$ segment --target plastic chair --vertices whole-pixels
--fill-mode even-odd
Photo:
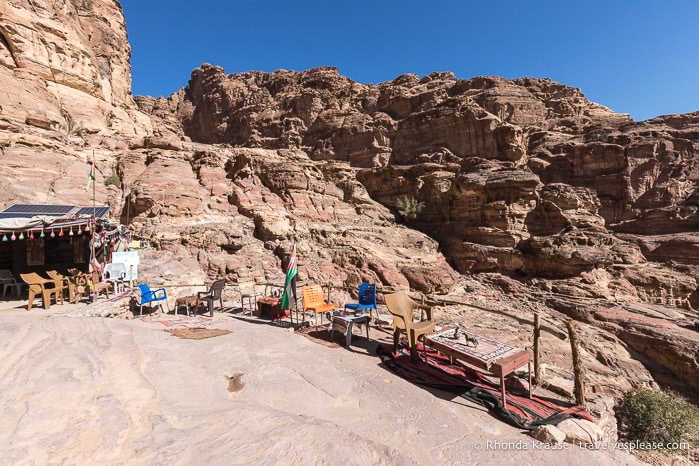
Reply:
[[[257,295],[255,291],[254,283],[250,283],[240,282],[239,287],[241,298],[241,311],[244,315],[246,311],[245,305],[246,301],[251,317],[256,310],[256,303]]]
[[[126,280],[127,272],[125,264],[121,263],[107,263],[104,267],[103,277],[105,277],[105,281],[113,283],[113,288],[116,293],[123,290],[124,281]]]
[[[405,333],[408,337],[411,359],[417,361],[417,345],[419,338],[435,330],[435,324],[431,307],[418,304],[414,301],[404,292],[399,292],[391,294],[385,295],[385,302],[389,311],[393,316],[394,338],[394,353],[398,352],[398,342],[400,333]],[[417,309],[425,310],[427,319],[414,322],[413,317],[413,311]]]
[[[321,314],[321,320],[322,318],[322,314],[337,309],[334,303],[324,303],[323,291],[320,285],[316,284],[311,285],[302,286],[302,294],[304,303],[303,308],[304,316],[307,311],[315,312],[316,327],[316,331],[318,327],[318,314]]]
[[[22,283],[16,281],[14,274],[10,270],[6,269],[0,269],[0,282],[3,286],[3,297],[6,295],[8,288],[14,288],[17,297],[20,297],[21,291]]]
[[[79,289],[75,282],[68,277],[61,274],[55,270],[50,270],[46,272],[52,281],[53,280],[62,291],[68,291],[68,298],[70,303],[76,303],[82,296],[84,292],[84,287],[82,293]]]
[[[20,275],[21,279],[29,286],[27,311],[31,310],[32,304],[34,300],[37,296],[42,296],[44,310],[50,308],[51,296],[53,295],[57,304],[59,300],[63,303],[63,295],[60,288],[57,288],[55,281],[46,279],[33,272]]]
[[[138,286],[140,293],[140,298],[138,301],[140,312],[141,317],[142,315],[142,309],[143,305],[164,300],[169,313],[169,305],[167,299],[167,294],[165,288],[160,288],[153,290],[146,284],[140,284]],[[162,313],[162,304],[158,302],[158,306]]]
[[[67,293],[69,297],[69,302],[71,302],[71,297],[72,297],[70,284],[67,279],[54,270],[45,272],[49,278],[47,279],[54,282],[56,287],[63,298],[65,294]],[[64,303],[62,298],[61,303]]]
[[[354,310],[355,312],[369,310],[371,314],[372,309],[376,311],[378,319],[378,309],[376,301],[376,284],[372,283],[362,283],[359,288],[358,295],[358,303],[349,303],[345,304],[344,308]]]
[[[214,301],[219,300],[222,309],[223,307],[222,296],[222,292],[226,284],[225,280],[218,280],[213,282],[209,290],[205,292],[197,292],[197,299],[195,307],[199,306],[200,302],[206,302],[211,317],[213,317],[213,305]]]

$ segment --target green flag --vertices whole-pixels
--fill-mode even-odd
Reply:
[[[294,244],[287,267],[284,290],[281,302],[281,310],[289,310],[292,308],[291,303],[293,298],[295,308],[296,292],[296,277],[298,270],[297,266],[296,249]]]
[[[93,155],[91,167],[89,174],[88,180],[84,187],[84,190],[87,191],[94,182],[96,178],[95,169],[95,164],[94,155]]]

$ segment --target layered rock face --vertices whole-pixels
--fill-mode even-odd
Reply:
[[[699,225],[697,210],[697,115],[671,116],[639,123],[586,100],[580,91],[543,79],[508,80],[491,77],[458,80],[450,73],[434,73],[421,79],[411,74],[377,86],[359,84],[339,75],[334,68],[319,68],[299,73],[288,71],[227,75],[220,67],[205,66],[194,71],[188,88],[172,96],[169,108],[181,120],[183,133],[194,141],[271,149],[293,149],[305,152],[311,160],[346,162],[370,197],[399,214],[401,200],[413,199],[422,209],[400,219],[436,239],[452,265],[460,272],[491,271],[553,277],[574,277],[586,271],[618,264],[631,265],[652,261],[676,260],[696,265],[692,235]],[[653,233],[653,246],[636,238]],[[682,240],[676,238],[681,231],[691,235]]]
[[[153,134],[150,118],[139,111],[131,97],[130,52],[122,9],[118,2],[107,0],[24,1],[15,0],[0,3],[0,85],[4,90],[0,99],[0,154],[4,168],[0,177],[0,201],[4,207],[13,202],[92,204],[92,195],[81,189],[86,180],[87,164],[94,153],[98,166],[97,201],[102,202],[117,198],[117,194],[104,186],[104,178],[111,175],[115,149],[128,147],[128,139]]]
[[[131,97],[130,52],[123,14],[119,3],[111,0],[14,0],[0,3],[0,84],[4,90],[0,121],[6,129],[19,133],[32,132],[32,127],[25,131],[23,125],[62,133],[65,138],[122,135],[129,136],[144,135],[151,132],[150,121],[138,113]]]
[[[550,302],[554,309],[569,311],[555,296],[621,302],[644,302],[684,309],[687,313],[674,314],[667,326],[657,326],[652,344],[646,332],[620,331],[617,336],[640,350],[653,347],[684,362],[673,365],[669,356],[660,363],[696,389],[684,367],[696,375],[698,368],[672,340],[680,338],[693,349],[696,334],[683,329],[696,317],[697,296],[696,267],[698,128],[698,114],[662,117],[639,123],[586,100],[580,91],[543,79],[508,80],[492,77],[459,80],[449,73],[434,73],[423,78],[408,74],[377,86],[364,85],[340,76],[334,68],[321,68],[300,72],[226,74],[221,68],[207,65],[194,71],[188,88],[153,106],[170,110],[159,115],[177,135],[175,121],[181,121],[182,135],[194,141],[305,155],[303,161],[317,167],[341,166],[349,185],[340,185],[348,202],[357,203],[349,194],[359,191],[389,210],[397,220],[432,237],[456,272],[494,272],[535,278],[530,285],[554,296]],[[280,195],[288,213],[295,189],[316,191],[306,178],[273,169],[281,163],[268,155],[251,164],[265,187]],[[276,213],[268,212],[265,222],[287,225]],[[356,222],[347,210],[336,221],[338,225]],[[409,284],[423,291],[438,289],[421,283],[422,279]],[[658,353],[651,352],[648,363],[659,362]],[[235,205],[241,207],[240,196],[233,195]],[[318,203],[303,203],[313,211]],[[241,182],[233,172],[233,184]],[[299,233],[297,222],[291,230]]]
[[[222,68],[206,65],[193,71],[188,87],[166,98],[130,97],[129,48],[120,3],[111,0],[69,1],[13,0],[0,5],[0,82],[8,92],[0,93],[0,208],[15,202],[91,204],[93,196],[83,190],[91,155],[97,159],[97,203],[110,203],[113,215],[186,269],[196,262],[206,274],[242,284],[283,280],[279,259],[297,245],[300,279],[354,288],[363,280],[378,282],[383,289],[411,289],[425,294],[463,297],[464,274],[496,288],[507,282],[507,293],[521,295],[517,306],[532,303],[524,312],[545,308],[553,320],[569,315],[596,328],[587,358],[608,368],[603,390],[613,390],[608,374],[616,363],[631,384],[650,380],[639,364],[612,362],[614,351],[627,355],[627,345],[647,367],[660,366],[685,385],[697,388],[695,309],[699,306],[697,287],[697,152],[699,148],[699,114],[666,116],[638,123],[585,99],[581,91],[545,79],[457,78],[452,74],[408,75],[374,86],[354,82],[328,67],[299,72],[226,74]],[[179,285],[176,270],[162,271],[164,284]],[[117,185],[104,185],[107,176],[119,178]],[[671,309],[667,312],[648,311],[650,305]],[[344,291],[336,299],[350,299]]]

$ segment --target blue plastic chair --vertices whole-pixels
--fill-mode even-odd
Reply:
[[[359,288],[358,297],[358,303],[349,303],[344,305],[345,309],[353,309],[355,312],[369,310],[371,314],[371,309],[375,310],[378,318],[378,310],[376,300],[376,284],[372,283],[362,283]]]
[[[143,305],[164,300],[169,311],[169,305],[167,300],[167,296],[165,288],[160,288],[153,290],[146,284],[139,284],[138,287],[140,291],[140,300],[139,304],[140,310],[140,314],[142,317],[142,309]],[[158,304],[162,313],[162,304],[158,302]]]

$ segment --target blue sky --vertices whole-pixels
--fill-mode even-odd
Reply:
[[[222,66],[228,74],[248,71],[303,70],[319,66],[336,66],[341,74],[361,83],[381,83],[405,73],[424,75],[434,71],[453,71],[459,79],[491,74],[506,77],[545,77],[581,89],[587,98],[640,120],[664,114],[699,112],[699,0],[606,0],[551,1],[423,0],[282,1],[178,0],[122,0],[132,52],[133,95],[166,96],[187,85],[192,70],[205,63]]]

